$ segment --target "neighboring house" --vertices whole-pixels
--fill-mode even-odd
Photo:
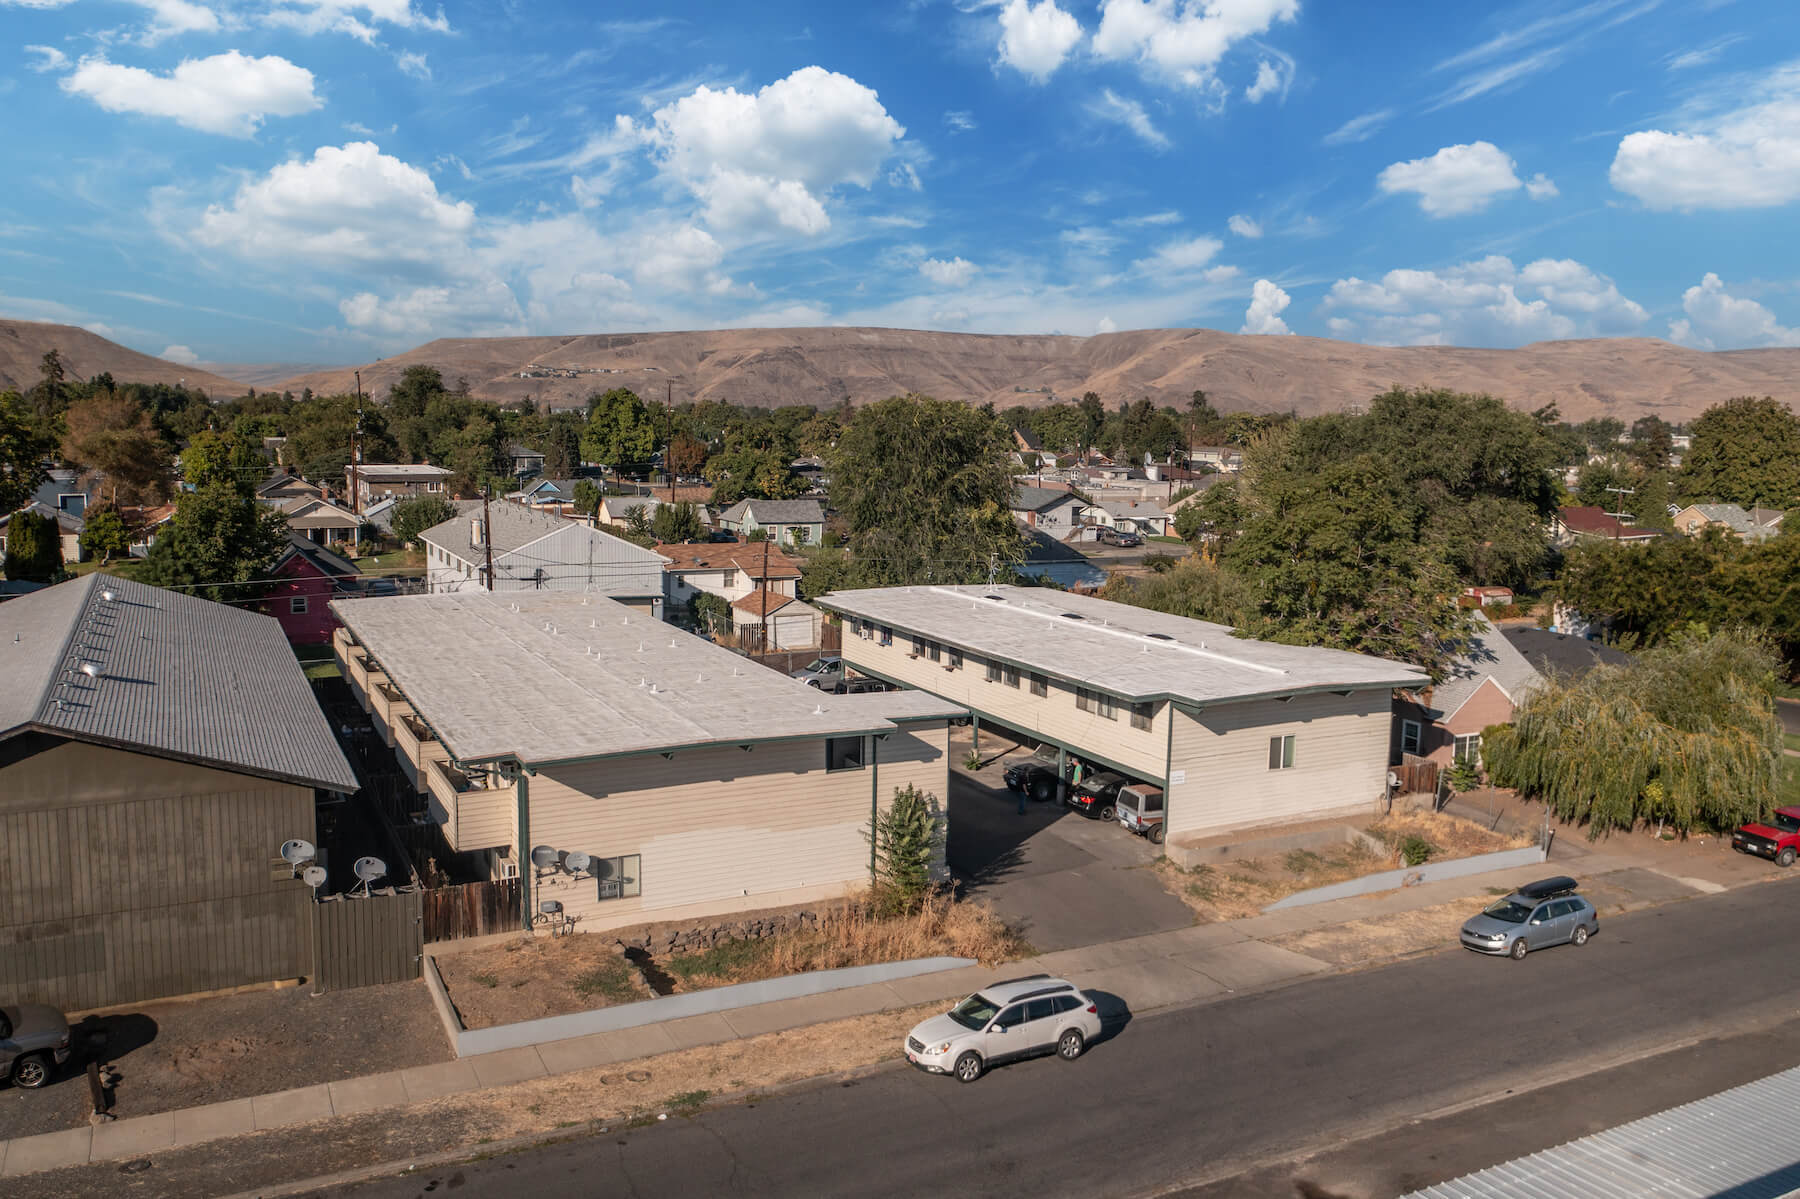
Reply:
[[[768,613],[769,649],[782,645],[797,648],[817,645],[820,624],[818,611],[798,600],[797,587],[801,572],[795,562],[768,542],[656,544],[652,550],[667,560],[664,576],[666,602],[672,612],[685,613],[689,603],[698,593],[713,594],[727,601],[732,606],[733,632],[765,627],[764,614]]]
[[[1531,626],[1510,625],[1500,630],[1507,641],[1545,677],[1557,676],[1576,677],[1599,665],[1621,666],[1633,662],[1632,655],[1589,639]]]
[[[1226,480],[1224,475],[1216,473],[1207,473],[1199,475],[1186,485],[1191,489],[1191,493],[1162,506],[1172,520],[1184,509],[1199,502],[1208,490]]]
[[[1459,605],[1463,607],[1473,607],[1484,608],[1499,605],[1511,605],[1514,601],[1514,592],[1509,588],[1501,586],[1471,586],[1464,589],[1459,596]]]
[[[1090,523],[1106,527],[1134,532],[1144,536],[1165,536],[1170,534],[1170,517],[1158,504],[1148,501],[1104,500],[1088,510],[1087,517]]]
[[[453,472],[447,469],[427,464],[363,464],[346,468],[346,494],[353,509],[359,513],[381,498],[443,493]]]
[[[1781,534],[1784,520],[1790,513],[1782,509],[1757,506],[1752,508],[1749,513],[1753,527],[1761,532],[1762,537],[1777,536]],[[1792,511],[1800,514],[1800,509],[1796,509]]]
[[[54,510],[68,513],[82,519],[88,506],[100,502],[99,489],[102,479],[97,473],[84,482],[82,472],[67,468],[55,467],[48,469],[46,481],[40,484],[33,495],[33,501]]]
[[[85,522],[79,513],[66,509],[59,509],[35,500],[20,511],[31,511],[55,521],[58,527],[62,558],[65,563],[75,563],[87,560],[80,544],[80,535],[85,529]],[[0,555],[4,555],[14,513],[0,516]]]
[[[10,600],[42,590],[50,585],[28,580],[7,580],[0,580],[0,601]]]
[[[360,593],[360,572],[354,563],[297,532],[289,532],[287,546],[275,562],[270,575],[283,581],[273,585],[260,604],[263,612],[277,620],[291,645],[317,646],[328,643],[338,623],[328,608],[331,600]]]
[[[629,524],[631,511],[642,510],[644,520],[652,519],[663,502],[652,497],[640,495],[623,496],[605,496],[601,500],[597,518],[601,525],[612,527],[624,527]]]
[[[545,458],[543,453],[515,443],[508,447],[507,453],[510,460],[512,473],[518,478],[529,478],[543,473]]]
[[[758,530],[763,530],[771,540],[782,545],[821,545],[824,537],[824,514],[822,506],[817,499],[778,500],[746,499],[738,502],[720,514],[719,527],[745,537]]]
[[[867,831],[873,811],[890,803],[896,789],[911,785],[945,803],[949,785],[948,722],[964,714],[955,706],[914,691],[831,696],[603,598],[541,592],[500,595],[469,593],[339,601],[333,606],[346,627],[333,640],[345,676],[390,735],[405,770],[423,779],[434,815],[452,851],[482,856],[492,877],[529,879],[524,908],[528,918],[553,901],[580,931],[599,931],[652,921],[692,920],[841,897],[868,887],[871,865]],[[534,848],[553,854],[585,853],[593,863],[587,872],[531,868]],[[518,702],[470,703],[471,695],[492,695],[497,679]]]
[[[1243,450],[1239,447],[1226,445],[1192,446],[1187,455],[1190,467],[1207,466],[1220,473],[1233,474],[1240,472],[1243,465]]]
[[[1492,725],[1510,722],[1515,706],[1543,679],[1536,667],[1479,611],[1472,617],[1476,627],[1461,652],[1449,664],[1445,678],[1440,684],[1401,691],[1394,700],[1396,721],[1391,762],[1398,763],[1411,755],[1444,764],[1467,759],[1479,762],[1482,730]]]
[[[1011,430],[1016,451],[1038,455],[1045,454],[1044,444],[1039,436],[1031,429],[1021,426],[1016,426]]]
[[[1604,540],[1641,544],[1657,539],[1660,535],[1658,531],[1624,524],[1616,517],[1595,506],[1562,507],[1551,519],[1550,531],[1553,539],[1558,545],[1567,546],[1579,540]]]
[[[278,472],[261,484],[256,491],[256,498],[267,505],[280,508],[296,499],[309,498],[329,499],[328,490],[321,484],[312,483],[300,477]]]
[[[1084,501],[1067,490],[1025,486],[1015,486],[1010,507],[1013,517],[1027,527],[1059,539],[1066,536],[1080,526],[1083,514],[1087,507]]]
[[[573,505],[576,480],[572,479],[553,480],[540,478],[533,481],[519,491],[508,497],[529,507],[561,509],[566,506]]]
[[[361,529],[364,522],[360,515],[316,495],[311,497],[303,496],[286,501],[279,509],[286,518],[287,528],[321,545],[336,546],[348,543],[353,546],[360,546]]]
[[[129,557],[144,558],[172,521],[176,511],[176,505],[171,503],[150,507],[141,507],[121,509],[121,515],[127,528],[135,538],[128,548]]]
[[[1743,541],[1754,542],[1765,540],[1779,533],[1782,514],[1779,510],[1762,508],[1746,511],[1737,504],[1693,504],[1681,509],[1671,519],[1678,532],[1694,537],[1709,528],[1718,528]]]
[[[835,592],[818,599],[817,606],[845,617],[842,655],[860,673],[928,691],[970,710],[978,727],[989,723],[1164,789],[1169,837],[1202,837],[1248,827],[1340,816],[1371,817],[1383,801],[1392,727],[1392,690],[1422,686],[1427,678],[1412,666],[1336,650],[1274,644],[1236,637],[1230,628],[1082,595],[1028,587],[975,585],[901,587]]]
[[[260,613],[94,573],[0,605],[0,643],[6,686],[0,693],[0,995],[75,1011],[312,975],[310,892],[277,855],[288,838],[316,840],[316,791],[353,792],[358,785],[279,626]],[[349,862],[333,863],[334,885],[341,886]]]
[[[371,526],[387,534],[392,534],[393,528],[394,510],[401,501],[394,497],[387,497],[365,508],[362,514],[362,520],[365,525]]]
[[[504,502],[488,504],[485,527],[481,502],[460,503],[458,515],[423,532],[420,537],[426,548],[428,592],[437,593],[487,589],[486,565],[491,552],[495,591],[575,591],[611,597],[650,616],[662,616],[664,558],[603,531],[547,513]]]

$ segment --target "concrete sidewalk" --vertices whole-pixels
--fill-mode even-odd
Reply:
[[[398,1106],[712,1044],[959,997],[999,979],[1043,972],[1068,977],[1116,1008],[1136,1013],[1274,987],[1341,967],[1268,943],[1266,939],[1402,913],[1514,886],[1547,873],[1547,865],[1539,864],[1473,876],[1042,955],[996,969],[969,967],[509,1050],[210,1105],[0,1142],[0,1177],[9,1178],[77,1164],[138,1157],[222,1138]],[[1588,853],[1579,862],[1585,877],[1612,873],[1613,911],[1697,895],[1697,889],[1600,853]]]

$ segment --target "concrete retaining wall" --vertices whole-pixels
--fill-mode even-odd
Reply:
[[[1534,846],[1525,848],[1439,862],[1429,862],[1420,866],[1382,872],[1294,894],[1268,906],[1265,911],[1302,906],[1365,894],[1544,862],[1548,856],[1546,848]]]
[[[482,1029],[466,1030],[456,1016],[434,964],[428,954],[424,975],[458,1058],[641,1026],[688,1017],[966,967],[976,964],[972,958],[942,957],[811,972],[659,998]]]

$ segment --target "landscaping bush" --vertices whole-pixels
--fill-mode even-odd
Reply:
[[[1178,560],[1177,556],[1159,552],[1147,553],[1143,560],[1143,566],[1156,573],[1165,573],[1171,570]]]
[[[1424,864],[1436,851],[1436,847],[1422,837],[1415,835],[1409,835],[1401,840],[1398,848],[1403,864],[1409,868]]]
[[[874,818],[870,835],[874,850],[874,877],[870,900],[876,912],[884,916],[900,915],[918,911],[932,891],[931,865],[944,837],[942,816],[936,797],[910,786],[896,789],[891,805]]]

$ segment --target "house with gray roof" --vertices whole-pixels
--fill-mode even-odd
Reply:
[[[608,596],[660,619],[663,600],[664,557],[603,531],[552,512],[506,503],[458,502],[458,515],[422,532],[419,539],[426,547],[427,590],[433,594],[490,589],[496,591],[572,591]],[[492,588],[488,586],[488,562],[492,558]]]
[[[1069,490],[1020,485],[1014,488],[1010,509],[1014,518],[1028,529],[1059,540],[1080,527],[1088,504]]]
[[[1544,680],[1542,674],[1512,640],[1505,636],[1479,609],[1471,613],[1475,627],[1450,665],[1442,683],[1400,692],[1395,699],[1396,723],[1393,762],[1422,758],[1444,765],[1466,759],[1479,760],[1482,729],[1510,721],[1517,705]]]
[[[821,545],[824,537],[824,510],[819,500],[809,498],[789,500],[744,499],[719,514],[719,527],[745,538],[761,529],[778,545]]]
[[[316,841],[315,802],[320,792],[354,792],[358,783],[278,623],[258,613],[95,573],[0,604],[0,772],[0,994],[77,1010],[311,974],[307,885],[282,863],[278,850],[289,838]]]
[[[1696,536],[1710,528],[1718,528],[1739,539],[1748,542],[1759,542],[1780,534],[1781,514],[1778,510],[1759,508],[1752,512],[1732,503],[1692,504],[1673,515],[1672,522],[1679,531],[1688,536]]]
[[[19,511],[29,511],[53,521],[58,529],[62,558],[65,563],[81,562],[85,556],[80,544],[80,537],[85,528],[85,520],[80,511],[72,508],[57,508],[47,505],[39,500],[35,500]],[[0,556],[5,553],[13,517],[16,513],[0,514]]]
[[[1103,500],[1089,510],[1089,521],[1100,526],[1138,533],[1142,536],[1164,536],[1170,533],[1170,516],[1159,504],[1145,500]]]

